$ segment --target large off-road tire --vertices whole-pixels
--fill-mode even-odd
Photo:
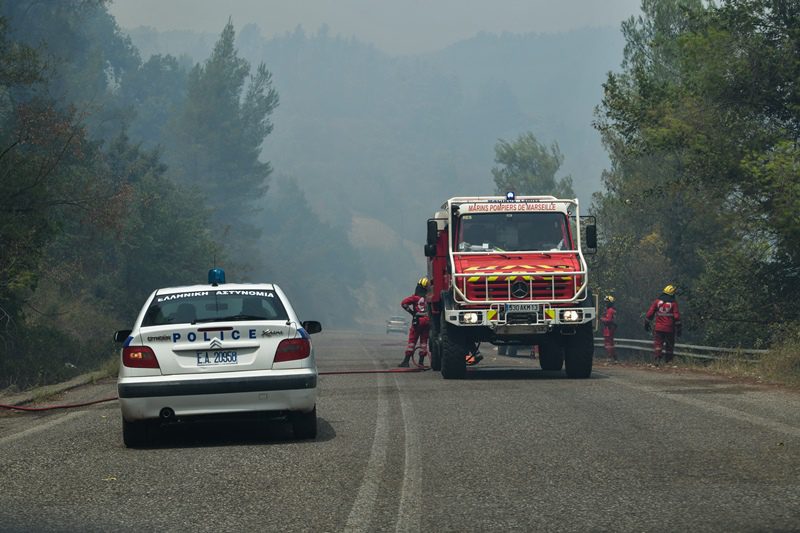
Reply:
[[[466,360],[467,348],[462,334],[456,326],[451,325],[442,321],[440,336],[442,361],[441,372],[444,379],[463,379],[466,375]]]
[[[543,340],[539,345],[539,355],[541,369],[547,371],[560,371],[564,363],[564,348],[559,333],[555,332],[551,332],[544,336]]]
[[[299,440],[315,439],[317,435],[317,423],[316,406],[309,412],[292,412],[290,416],[294,437]]]
[[[594,350],[593,341],[593,337],[591,325],[587,323],[577,327],[574,335],[564,335],[562,339],[564,343],[565,359],[565,367],[567,376],[571,378],[583,379],[591,377]]]
[[[146,420],[131,422],[127,421],[123,418],[122,422],[123,428],[123,441],[126,447],[131,448],[139,448],[146,447],[151,444],[154,439],[157,435],[156,421]]]
[[[438,336],[434,338],[431,338],[430,343],[431,365],[431,369],[435,371],[440,371],[442,367],[442,355],[441,342]]]

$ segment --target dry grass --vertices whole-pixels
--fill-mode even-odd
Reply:
[[[118,354],[115,354],[107,360],[98,370],[98,375],[93,381],[109,377],[113,377],[116,378],[119,372],[120,358]]]
[[[692,359],[678,356],[670,365],[663,365],[661,369],[669,369],[675,371],[686,371],[711,374],[758,383],[778,385],[800,390],[800,333],[795,337],[787,338],[784,342],[773,347],[768,353],[764,354],[756,361],[735,353],[715,360]],[[652,359],[647,356],[625,358],[623,363],[631,366],[652,367]],[[595,360],[598,366],[604,363],[609,364],[603,354],[595,353]]]

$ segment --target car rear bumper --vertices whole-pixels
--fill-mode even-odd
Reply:
[[[232,375],[228,374],[215,376],[159,376],[143,378],[121,378],[118,384],[119,400],[123,417],[129,421],[158,418],[163,408],[170,408],[177,417],[228,413],[274,411],[309,411],[315,406],[317,393],[317,373],[309,368],[278,373],[272,372],[268,375]]]

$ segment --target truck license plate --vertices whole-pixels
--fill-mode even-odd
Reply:
[[[530,303],[522,304],[524,303],[506,304],[506,313],[537,313],[539,310],[539,304]]]

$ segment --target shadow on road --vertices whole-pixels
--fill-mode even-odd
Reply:
[[[281,419],[258,419],[227,421],[217,420],[211,421],[197,420],[161,425],[149,448],[182,448],[228,446],[299,443],[300,444],[312,444],[334,439],[336,435],[334,428],[324,419],[318,416],[318,434],[315,440],[296,440],[293,434],[291,424]]]
[[[468,369],[465,379],[472,380],[571,380],[566,375],[564,371],[545,371],[540,369],[524,368],[517,368],[473,367]],[[607,379],[607,376],[597,373],[593,373],[590,379]]]

